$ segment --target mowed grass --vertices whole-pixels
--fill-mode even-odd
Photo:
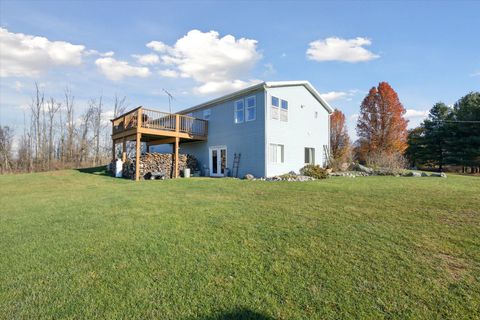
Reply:
[[[480,318],[480,178],[457,176],[443,178],[402,178],[388,177],[338,178],[312,182],[271,182],[200,178],[135,182],[71,170],[48,173],[0,176],[0,318],[9,319],[65,318],[84,319],[250,319],[391,319],[422,318],[453,319]]]

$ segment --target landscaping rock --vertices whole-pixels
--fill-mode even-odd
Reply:
[[[423,172],[421,174],[422,177],[428,177],[429,175],[427,173]]]
[[[447,175],[443,172],[439,172],[441,173],[433,173],[429,176],[433,177],[436,177],[447,178]]]
[[[375,171],[371,168],[364,166],[360,164],[355,164],[354,169],[356,171],[364,172],[369,174],[373,174],[374,172]]]
[[[418,172],[412,171],[410,171],[405,173],[401,176],[408,177],[421,177],[421,174]]]
[[[253,180],[256,178],[251,174],[246,174],[244,177],[245,180]]]

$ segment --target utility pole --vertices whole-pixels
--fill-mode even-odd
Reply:
[[[161,89],[167,94],[169,101],[169,113],[172,113],[171,104],[174,99],[173,95],[166,90],[167,89]]]

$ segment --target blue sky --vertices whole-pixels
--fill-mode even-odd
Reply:
[[[30,102],[34,81],[39,81],[46,95],[61,98],[63,89],[68,85],[76,98],[79,115],[89,99],[103,95],[106,102],[106,110],[110,109],[114,93],[127,96],[131,108],[139,105],[168,110],[168,100],[162,89],[168,89],[175,97],[174,110],[180,110],[260,80],[308,80],[329,100],[330,104],[346,113],[350,132],[354,135],[356,117],[361,101],[369,89],[381,81],[388,81],[398,93],[412,126],[417,125],[432,105],[439,100],[451,104],[470,91],[480,90],[480,21],[478,17],[480,2],[443,1],[412,2],[377,1],[365,2],[252,2],[189,2],[117,1],[54,2],[0,1],[0,22],[2,29],[0,48],[0,124],[13,125],[16,130],[22,130],[23,112]]]

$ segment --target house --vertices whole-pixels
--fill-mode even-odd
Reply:
[[[198,159],[201,165],[212,176],[223,176],[233,168],[234,154],[241,154],[239,164],[238,175],[243,176],[248,173],[261,177],[278,175],[292,171],[298,172],[306,163],[324,164],[324,149],[329,147],[329,116],[333,111],[332,107],[326,102],[308,81],[286,81],[284,82],[263,82],[179,112],[179,113],[208,121],[208,140],[182,144],[180,148],[181,153],[192,154]]]
[[[170,144],[174,146],[173,151],[176,160],[179,153],[194,155],[198,160],[203,174],[211,176],[221,177],[233,174],[235,155],[240,155],[238,170],[239,178],[249,173],[259,177],[277,175],[293,171],[297,172],[306,164],[325,164],[325,153],[329,147],[329,117],[333,110],[308,81],[284,81],[280,82],[263,82],[181,111],[176,114],[166,114],[156,111],[139,108],[112,120],[113,130],[112,138],[114,142],[113,154],[115,158],[115,144],[122,141],[125,155],[125,140],[137,140],[137,164],[139,160],[141,142],[146,142],[147,148],[153,145]],[[175,164],[175,176],[178,176],[178,164]]]

